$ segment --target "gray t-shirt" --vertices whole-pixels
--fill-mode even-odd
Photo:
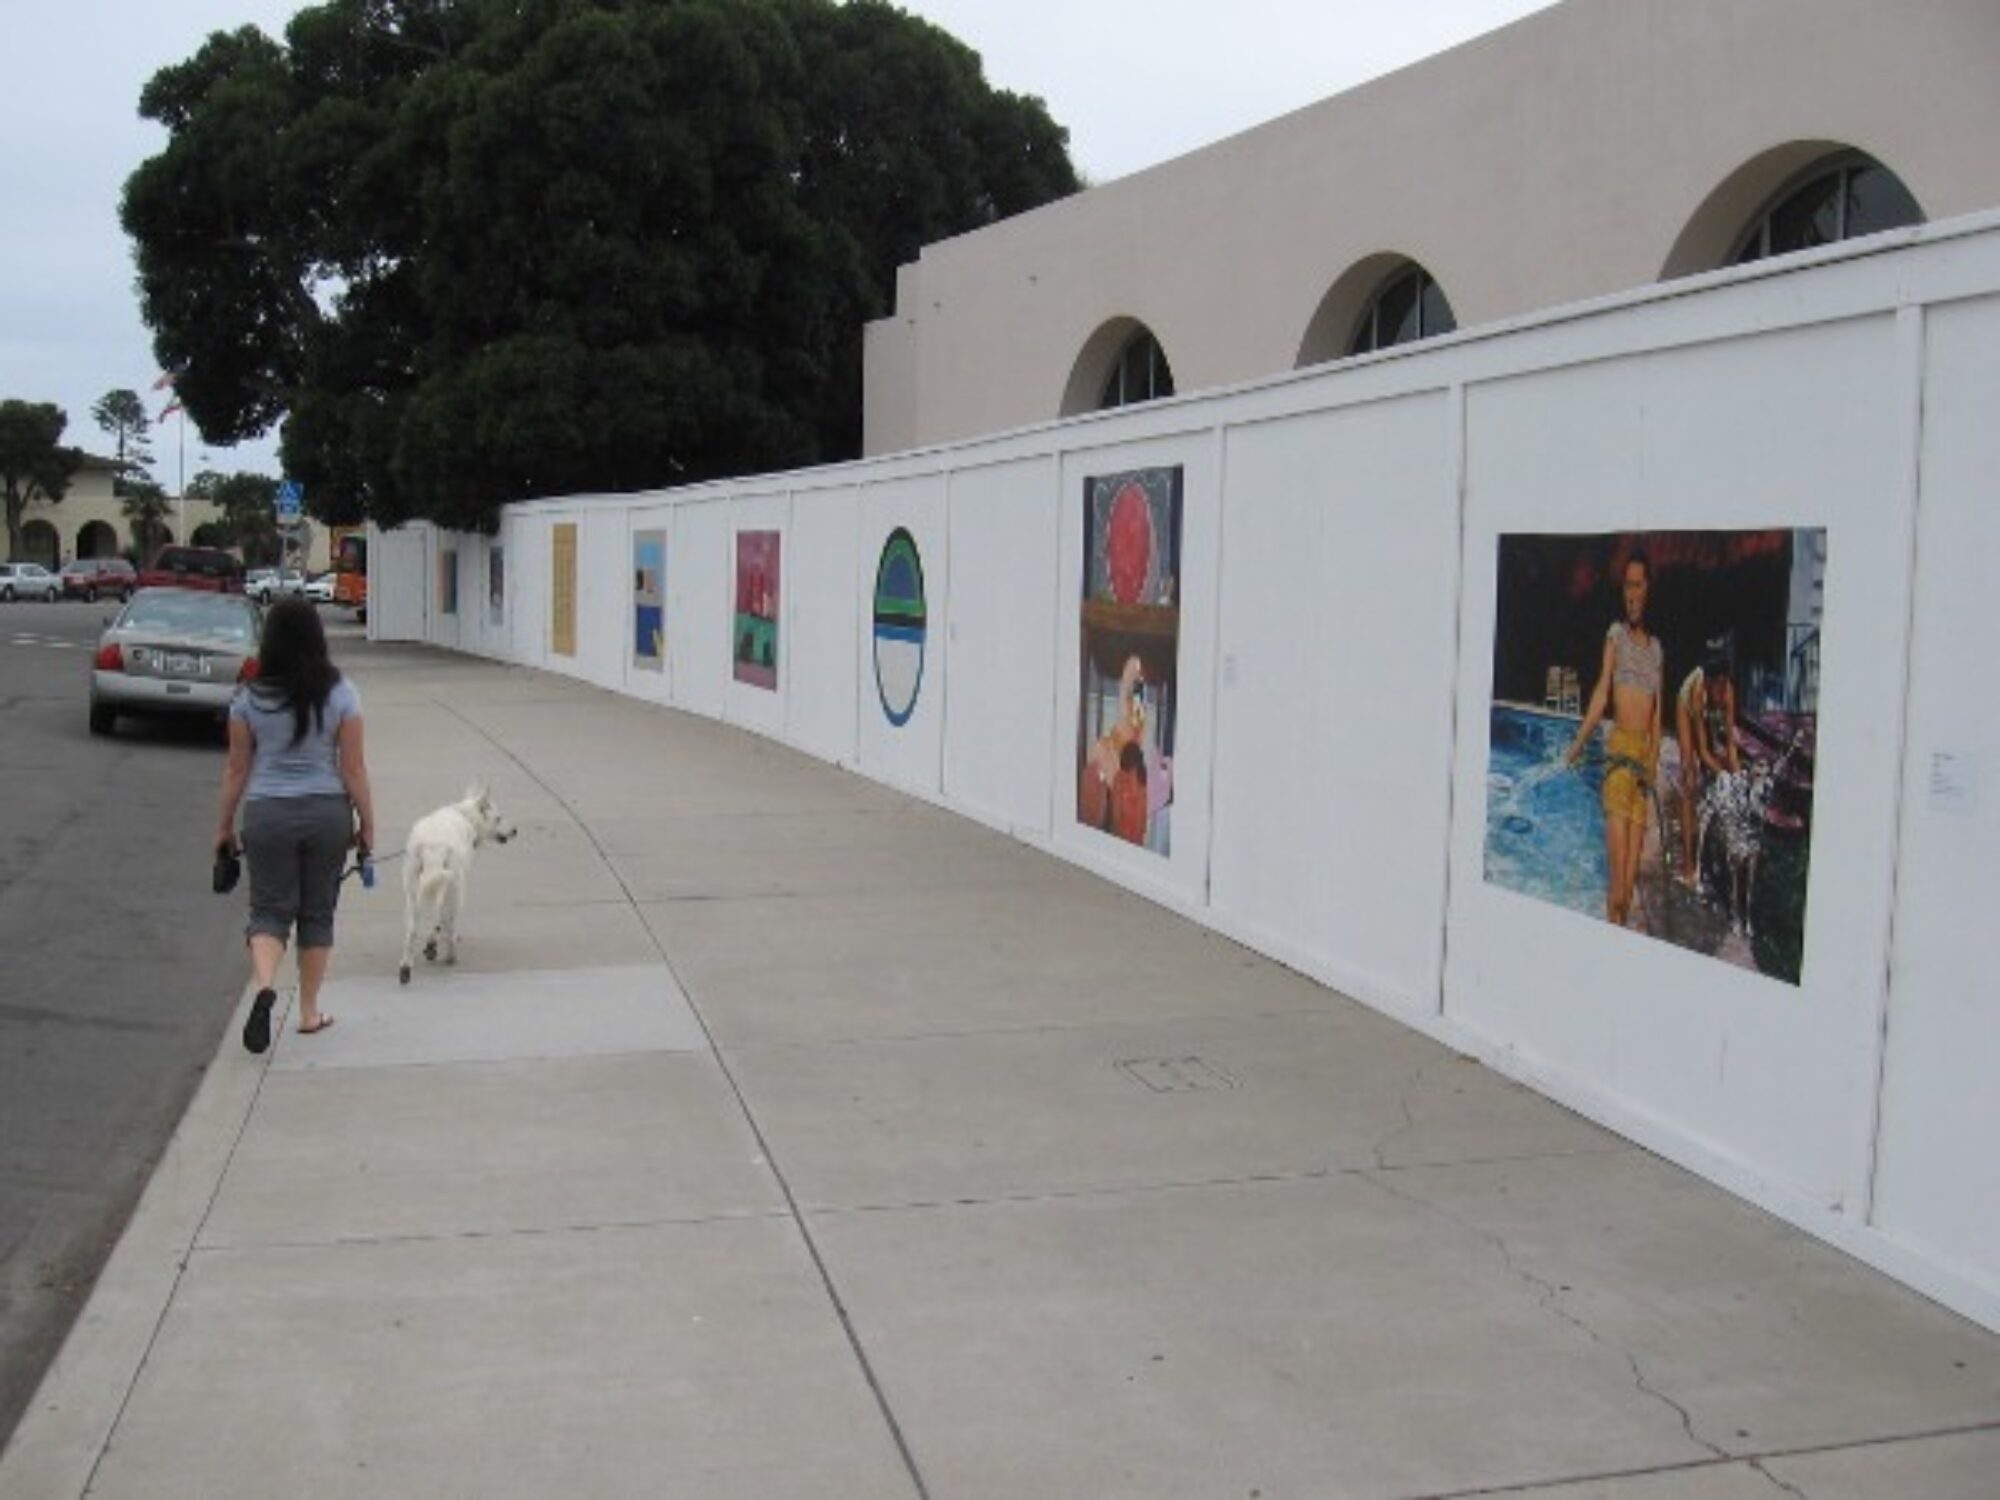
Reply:
[[[340,773],[337,734],[344,719],[361,714],[360,698],[351,682],[343,676],[331,689],[320,720],[308,718],[305,735],[293,746],[294,722],[290,705],[256,689],[254,684],[239,689],[230,706],[230,716],[247,724],[253,741],[254,761],[245,794],[246,800],[346,794]]]

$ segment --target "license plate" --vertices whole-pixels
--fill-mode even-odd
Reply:
[[[165,653],[164,662],[165,671],[170,675],[189,676],[204,673],[207,664],[205,659],[186,653],[170,653]]]

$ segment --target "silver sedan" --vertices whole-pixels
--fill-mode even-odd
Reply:
[[[120,714],[206,715],[221,723],[238,684],[254,677],[261,624],[259,607],[242,595],[172,588],[139,590],[104,631],[93,659],[89,703],[89,726],[92,734],[111,734]]]

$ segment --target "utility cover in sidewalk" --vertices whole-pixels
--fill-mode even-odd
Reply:
[[[1190,1057],[1122,1060],[1115,1065],[1120,1071],[1155,1092],[1175,1092],[1237,1088],[1238,1082],[1226,1073],[1198,1057]]]

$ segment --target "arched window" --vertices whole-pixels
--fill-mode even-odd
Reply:
[[[1128,339],[1114,361],[1100,391],[1096,408],[1106,409],[1169,397],[1174,394],[1173,375],[1165,354],[1158,341],[1150,331],[1141,328]]]
[[[22,552],[15,560],[37,562],[52,569],[59,566],[59,534],[54,526],[44,518],[28,519],[21,528]]]
[[[1347,354],[1361,354],[1455,331],[1456,317],[1441,287],[1421,265],[1408,262],[1381,284],[1364,308],[1348,344]]]
[[[1894,173],[1874,159],[1856,151],[1819,164],[1781,190],[1741,236],[1727,263],[1742,264],[1923,222],[1924,216],[1913,195]]]
[[[117,553],[117,535],[112,526],[103,520],[92,520],[82,525],[77,534],[75,552],[76,558],[109,558]]]

